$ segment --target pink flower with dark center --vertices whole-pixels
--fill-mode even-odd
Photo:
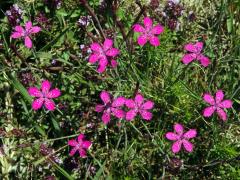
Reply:
[[[172,152],[174,153],[178,153],[183,145],[186,151],[191,152],[193,151],[193,144],[188,140],[197,136],[197,131],[195,129],[191,129],[185,133],[184,134],[184,129],[182,125],[177,123],[174,126],[174,128],[175,132],[168,132],[166,135],[166,137],[168,140],[175,141],[172,146]]]
[[[159,24],[155,26],[153,26],[153,23],[151,19],[152,18],[146,17],[144,19],[144,27],[139,24],[136,24],[133,26],[133,30],[140,33],[140,35],[137,40],[139,45],[142,46],[146,44],[149,41],[151,45],[155,46],[159,46],[160,44],[160,42],[157,36],[155,35],[160,35],[164,30],[163,26],[162,26]]]
[[[100,73],[104,72],[106,69],[107,65],[109,65],[110,64],[114,69],[117,65],[117,61],[113,59],[113,58],[117,56],[120,52],[117,48],[113,48],[113,41],[110,39],[105,39],[105,40],[102,46],[98,43],[92,43],[91,46],[91,50],[94,52],[90,55],[89,60],[89,62],[92,64],[97,63],[95,62],[99,61],[99,65],[97,71]]]
[[[204,101],[212,105],[204,109],[203,114],[204,117],[208,117],[212,116],[212,114],[216,111],[219,117],[224,121],[228,120],[227,119],[227,115],[225,111],[223,109],[227,108],[231,108],[232,106],[232,101],[230,100],[223,100],[224,96],[224,94],[222,90],[218,90],[216,93],[215,100],[214,97],[207,93],[205,93],[203,97]]]
[[[125,99],[124,97],[120,97],[114,98],[116,99],[111,98],[110,94],[106,91],[102,91],[100,95],[100,97],[104,104],[98,104],[95,109],[98,112],[103,112],[102,119],[102,120],[104,124],[108,124],[110,122],[111,114],[120,119],[124,117],[125,116],[125,112],[120,108],[124,105],[125,101]]]
[[[126,120],[130,121],[134,119],[137,114],[139,113],[143,119],[148,121],[152,119],[152,113],[147,110],[151,110],[154,106],[154,104],[153,102],[148,100],[149,101],[144,102],[144,98],[141,94],[137,94],[134,99],[126,99],[125,104],[130,109],[126,114]]]
[[[32,40],[30,38],[31,34],[34,34],[39,32],[40,30],[41,32],[41,28],[37,26],[32,26],[32,22],[30,21],[28,21],[25,25],[25,29],[21,26],[16,26],[15,28],[15,32],[12,33],[11,38],[16,39],[20,38],[24,38],[25,44],[26,47],[28,48],[32,48]]]
[[[50,99],[55,98],[56,98],[60,96],[60,90],[58,88],[52,89],[50,92],[51,84],[49,81],[45,80],[44,80],[41,85],[41,90],[40,90],[36,87],[30,87],[28,90],[29,95],[35,97],[37,97],[38,98],[34,100],[32,104],[32,108],[35,110],[37,110],[41,108],[43,104],[48,110],[53,111],[55,108],[55,103]]]
[[[82,158],[86,158],[87,156],[86,152],[89,148],[90,150],[90,148],[92,144],[92,142],[90,141],[85,140],[85,138],[84,134],[80,134],[77,138],[77,140],[73,139],[68,141],[68,145],[72,146],[73,147],[71,151],[70,152],[70,156],[73,156],[76,152],[77,150]]]
[[[210,62],[209,58],[202,54],[201,52],[203,48],[203,42],[197,42],[196,44],[192,44],[190,43],[185,45],[184,48],[185,50],[190,52],[189,54],[185,54],[182,59],[182,62],[187,65],[188,64],[194,60],[196,60],[200,61],[201,65],[205,67],[207,67],[210,63]]]

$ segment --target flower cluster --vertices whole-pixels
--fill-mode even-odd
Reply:
[[[131,99],[121,96],[115,98],[107,91],[101,91],[100,96],[103,103],[101,104],[96,104],[95,111],[102,114],[101,118],[104,124],[108,124],[113,116],[119,119],[125,119],[128,121],[132,121],[138,114],[143,120],[150,121],[153,117],[151,110],[154,108],[154,102],[149,100],[145,100],[142,94],[138,93]],[[89,63],[93,64],[98,62],[97,72],[102,73],[106,70],[107,66],[117,67],[116,57],[120,54],[120,50],[114,47],[114,43],[112,39],[106,38],[103,43],[93,42],[89,48],[85,47],[85,45],[81,45],[81,49],[87,49],[88,54],[92,53],[89,57]],[[56,109],[54,101],[52,99],[59,97],[61,94],[60,90],[57,88],[51,90],[51,83],[47,80],[43,80],[40,89],[36,87],[30,87],[28,90],[29,95],[37,98],[32,101],[32,109],[39,110],[44,105],[47,110],[52,111]],[[161,24],[153,25],[153,20],[149,17],[144,17],[143,22],[144,26],[137,24],[133,25],[133,31],[140,34],[137,41],[140,46],[144,46],[148,41],[152,46],[156,47],[161,44],[157,36],[164,32],[164,28]],[[181,124],[177,123],[174,126],[174,132],[169,132],[165,135],[168,140],[175,141],[172,146],[172,153],[178,153],[183,145],[187,152],[192,152],[194,147],[190,140],[198,135],[196,129],[191,129],[184,133],[184,128]],[[227,114],[223,109],[232,108],[232,100],[224,100],[224,94],[222,90],[218,90],[214,99],[209,93],[204,93],[203,100],[211,105],[203,110],[203,117],[210,117],[216,111],[218,115],[223,121],[227,121]],[[196,42],[195,44],[189,43],[184,46],[184,49],[189,52],[183,56],[182,61],[186,66],[194,60],[196,60],[200,62],[202,66],[206,67],[210,64],[210,60],[202,53],[203,47],[203,42]],[[31,21],[27,21],[24,27],[17,25],[15,26],[14,31],[11,36],[12,39],[23,38],[27,48],[32,48],[32,44],[31,35],[40,32],[41,28],[37,26],[33,26]],[[92,142],[85,139],[84,134],[80,134],[75,141],[74,139],[68,141],[68,145],[73,146],[70,152],[70,156],[72,156],[78,151],[81,157],[85,158],[87,156],[86,151],[90,149]],[[182,11],[181,7],[176,8],[179,5],[170,0],[169,5],[174,16],[178,17],[181,15]],[[88,22],[81,20],[79,24],[86,26]],[[176,9],[173,12],[172,7],[173,5]],[[56,2],[62,2],[56,0],[52,2]],[[43,145],[42,149],[46,149]]]
[[[169,0],[164,8],[162,15],[163,15],[163,19],[164,19],[169,28],[169,29],[174,30],[178,30],[180,25],[180,23],[178,19],[182,16],[183,12],[183,6],[179,4],[179,1],[175,0],[170,0],[170,2]]]
[[[97,112],[103,112],[102,119],[104,123],[104,124],[108,124],[110,120],[111,115],[112,115],[120,119],[124,118],[129,121],[133,120],[137,115],[138,114],[140,114],[143,119],[148,121],[152,119],[152,113],[148,111],[153,108],[154,104],[153,102],[148,100],[149,101],[144,102],[144,98],[141,94],[137,94],[134,99],[128,99],[124,97],[122,97],[112,98],[110,94],[106,91],[102,91],[100,95],[100,97],[103,102],[103,104],[98,104],[95,108]],[[124,104],[128,109],[126,113],[123,109]]]
[[[11,6],[9,10],[6,11],[6,14],[9,24],[14,27],[17,25],[19,25],[21,20],[22,20],[23,12],[20,7],[16,4],[13,4],[13,6]]]

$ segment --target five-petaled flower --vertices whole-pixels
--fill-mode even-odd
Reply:
[[[41,90],[40,90],[36,87],[30,87],[28,90],[29,95],[35,97],[37,97],[38,98],[34,100],[32,104],[32,108],[35,110],[37,110],[41,108],[43,104],[48,110],[53,111],[55,108],[55,103],[50,99],[55,98],[56,98],[60,96],[60,90],[58,88],[52,89],[50,92],[51,84],[48,80],[43,80],[41,86]]]
[[[17,26],[15,27],[15,31],[12,33],[11,38],[16,39],[23,37],[25,42],[25,46],[28,48],[32,48],[32,40],[30,39],[30,35],[33,34],[37,33],[42,30],[41,29],[41,28],[37,26],[32,26],[32,22],[30,21],[28,21],[25,25],[25,29],[21,26]]]
[[[182,62],[187,65],[188,64],[194,60],[196,60],[200,61],[201,65],[205,67],[207,67],[210,63],[210,62],[209,58],[202,54],[201,52],[203,48],[203,42],[198,42],[195,44],[190,43],[185,45],[184,48],[185,50],[190,52],[189,54],[185,54],[182,59]]]
[[[111,114],[120,119],[120,118],[124,118],[125,114],[125,112],[120,108],[124,105],[125,101],[125,98],[123,97],[118,97],[114,99],[110,97],[112,96],[106,91],[102,91],[100,95],[100,97],[104,104],[100,104],[96,105],[95,111],[96,110],[98,112],[103,112],[102,119],[102,120],[104,124],[108,124],[110,120]]]
[[[153,23],[151,19],[152,18],[146,17],[144,19],[144,27],[139,24],[136,24],[133,26],[133,30],[140,33],[140,35],[137,40],[139,45],[142,46],[144,45],[149,41],[151,45],[155,46],[159,46],[160,44],[160,42],[157,36],[155,35],[160,35],[164,30],[163,26],[162,26],[159,24],[155,26],[153,26]]]
[[[232,101],[230,100],[223,100],[224,96],[224,94],[222,90],[218,90],[216,93],[215,100],[214,97],[207,93],[206,92],[203,96],[204,101],[212,105],[204,109],[203,114],[204,117],[208,117],[212,116],[212,114],[216,111],[219,117],[224,121],[228,120],[227,119],[227,115],[225,111],[222,109],[227,108],[231,108],[232,106]]]
[[[147,110],[149,110],[153,108],[154,104],[153,102],[149,100],[145,102],[144,103],[144,98],[141,94],[137,94],[134,99],[126,99],[125,104],[130,109],[126,114],[126,120],[131,121],[129,120],[133,120],[138,113],[142,116],[143,119],[147,120],[151,120],[152,118],[152,113]]]
[[[86,158],[87,156],[86,152],[89,148],[90,150],[90,148],[92,144],[92,142],[90,141],[85,140],[85,138],[84,134],[80,134],[77,138],[77,140],[73,139],[68,141],[68,145],[72,146],[73,147],[70,152],[70,156],[73,156],[76,152],[77,150],[82,158]]]
[[[182,125],[177,123],[174,126],[174,128],[175,132],[170,132],[166,133],[166,138],[169,140],[175,141],[172,146],[172,152],[174,153],[178,153],[183,145],[186,151],[191,152],[193,151],[193,144],[188,140],[197,136],[197,131],[195,129],[191,129],[185,133],[184,134],[184,129]]]
[[[117,48],[113,48],[113,41],[110,39],[105,39],[103,45],[102,45],[98,43],[92,43],[91,46],[91,50],[94,52],[90,55],[89,60],[89,62],[92,64],[97,63],[95,62],[99,61],[99,65],[97,71],[100,73],[104,72],[106,69],[107,65],[111,64],[111,65],[114,69],[117,65],[117,61],[113,59],[113,58],[117,56],[120,52]]]

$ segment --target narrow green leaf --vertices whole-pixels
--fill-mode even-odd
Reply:
[[[4,75],[5,77],[11,85],[13,85],[22,95],[30,104],[32,101],[32,97],[29,95],[27,90],[26,89],[17,78],[14,72],[9,75],[5,74]]]
[[[55,45],[56,42],[57,44],[57,42],[69,29],[70,28],[65,28],[58,36],[49,43],[39,50],[40,51],[45,51],[49,49],[51,47]]]

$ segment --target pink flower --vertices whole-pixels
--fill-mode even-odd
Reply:
[[[77,149],[79,153],[82,158],[86,158],[87,154],[86,156],[86,150],[90,149],[91,145],[92,145],[91,141],[86,141],[85,138],[84,134],[80,134],[77,138],[77,140],[73,139],[68,141],[68,145],[72,146],[73,148],[70,152],[70,156],[72,156],[76,153]]]
[[[116,56],[121,52],[116,48],[113,48],[113,41],[110,39],[105,39],[105,40],[102,46],[98,43],[92,43],[91,46],[91,50],[94,52],[90,55],[89,60],[89,62],[92,64],[97,63],[95,62],[99,61],[99,65],[97,70],[100,74],[101,73],[105,71],[108,64],[112,64],[111,65],[114,69],[117,65],[117,61],[113,59]]]
[[[140,34],[140,35],[137,40],[139,45],[142,46],[144,45],[149,41],[151,45],[155,46],[159,46],[160,44],[158,37],[154,35],[160,35],[164,30],[163,26],[162,26],[159,24],[155,26],[153,26],[153,23],[151,19],[152,18],[146,17],[144,19],[144,27],[138,24],[135,24],[133,27],[135,32],[139,32]]]
[[[106,91],[102,91],[100,95],[100,97],[102,100],[104,104],[98,104],[95,109],[98,112],[103,112],[102,119],[102,120],[104,124],[108,124],[110,120],[111,114],[120,119],[121,117],[122,119],[125,115],[125,112],[120,108],[124,105],[125,101],[125,98],[123,97],[118,97],[114,99],[110,97],[110,94]]]
[[[25,46],[28,48],[32,48],[32,40],[30,39],[30,35],[33,34],[37,33],[42,30],[41,29],[41,28],[37,26],[32,26],[32,22],[30,21],[28,21],[25,25],[25,29],[21,26],[16,26],[15,28],[15,32],[12,33],[11,38],[16,39],[23,37],[25,42]]]
[[[147,120],[151,120],[152,118],[152,113],[147,111],[153,108],[154,104],[153,102],[148,100],[149,101],[144,102],[144,98],[141,94],[137,94],[134,99],[126,99],[125,104],[127,107],[131,109],[126,114],[126,120],[131,121],[129,120],[133,120],[138,113],[141,115],[143,119]]]
[[[191,152],[193,151],[193,147],[194,147],[192,143],[188,141],[190,140],[189,139],[196,137],[197,133],[198,132],[194,129],[191,129],[185,133],[183,133],[184,129],[182,125],[177,123],[174,126],[175,133],[171,132],[168,132],[166,135],[166,137],[168,140],[175,141],[172,146],[172,152],[174,153],[178,153],[180,150],[183,143],[183,145],[186,151]]]
[[[34,100],[32,104],[32,108],[35,110],[37,110],[41,108],[43,104],[48,110],[53,111],[55,108],[55,103],[50,99],[55,98],[56,98],[60,96],[60,90],[56,88],[49,91],[51,87],[51,83],[49,81],[45,80],[44,80],[41,85],[41,90],[35,87],[30,87],[28,90],[29,95],[35,97],[37,97],[38,98]]]
[[[201,42],[197,42],[196,44],[192,44],[190,43],[184,46],[184,48],[185,50],[190,52],[189,54],[185,54],[182,59],[182,62],[187,65],[188,64],[194,60],[198,60],[203,65],[201,66],[207,67],[210,63],[210,61],[208,57],[204,56],[201,52],[203,48],[203,43]]]
[[[218,90],[216,93],[215,100],[210,94],[206,93],[205,93],[203,97],[204,101],[212,105],[204,109],[203,114],[204,117],[208,117],[212,116],[212,114],[216,111],[219,117],[224,121],[228,120],[227,119],[227,115],[223,109],[226,108],[231,108],[232,106],[232,101],[230,100],[223,100],[224,96],[224,94],[222,90]]]

